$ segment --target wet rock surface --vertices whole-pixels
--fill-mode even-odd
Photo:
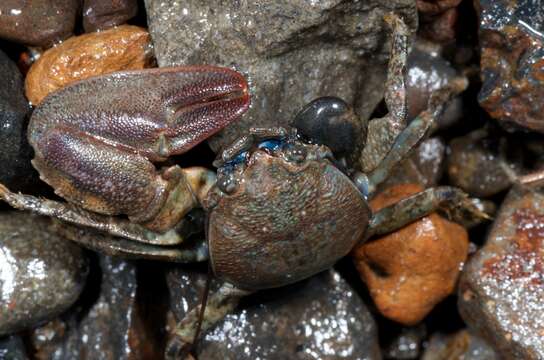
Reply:
[[[13,190],[59,199],[46,194],[29,162],[32,154],[26,142],[25,126],[30,108],[20,85],[32,65],[43,56],[26,80],[40,93],[29,95],[33,103],[58,87],[88,76],[120,70],[154,56],[146,28],[149,24],[160,65],[213,64],[236,68],[249,78],[253,104],[249,114],[211,142],[215,152],[251,126],[289,125],[308,102],[319,96],[340,96],[351,106],[336,108],[336,116],[314,128],[314,120],[328,119],[318,106],[303,117],[306,137],[328,145],[349,176],[352,163],[367,171],[375,167],[374,159],[355,159],[365,138],[377,148],[388,148],[395,135],[366,129],[367,118],[380,119],[387,113],[383,95],[391,34],[382,19],[389,10],[401,15],[414,33],[407,69],[409,119],[424,110],[431,95],[458,75],[467,76],[469,88],[453,100],[430,132],[433,137],[422,142],[394,171],[379,191],[415,183],[420,189],[438,185],[456,185],[483,200],[478,204],[492,217],[516,175],[519,182],[544,179],[544,173],[530,173],[544,167],[544,137],[542,124],[543,11],[539,1],[396,0],[387,2],[354,0],[235,2],[156,0],[70,0],[48,1],[0,0],[0,52],[0,97],[0,182]],[[343,259],[330,271],[285,288],[260,292],[242,300],[241,306],[218,326],[200,337],[196,359],[375,359],[382,358],[401,359],[543,359],[542,280],[543,194],[535,188],[511,191],[494,226],[467,224],[472,242],[467,248],[474,256],[470,267],[462,267],[467,245],[465,230],[434,215],[369,244],[359,259],[366,287],[351,259]],[[9,224],[11,230],[6,232],[0,216],[0,294],[5,294],[8,265],[21,271],[8,306],[0,306],[0,327],[14,316],[29,316],[0,336],[0,359],[132,359],[161,359],[176,319],[200,302],[206,277],[206,264],[176,265],[158,261],[127,261],[85,251],[83,270],[69,275],[81,278],[79,293],[51,311],[52,300],[42,305],[45,296],[68,299],[70,292],[64,288],[75,281],[68,276],[32,280],[32,286],[47,286],[47,290],[32,291],[20,280],[33,278],[37,255],[44,264],[66,262],[73,255],[52,245],[34,247],[24,240],[8,248],[1,243],[8,234],[11,241],[33,233],[36,239],[69,236],[93,250],[130,258],[155,256],[169,262],[176,256],[198,260],[185,251],[202,238],[203,221],[197,221],[185,247],[159,247],[64,225],[40,226],[46,220]],[[213,152],[203,143],[186,154],[155,164],[157,169],[176,164],[212,168]],[[103,41],[105,35],[135,27],[121,24],[135,24],[142,37]],[[459,271],[465,272],[459,297],[447,296],[455,286]],[[16,248],[29,256],[12,262],[3,261]],[[336,126],[338,118],[349,115],[349,126]],[[0,215],[12,217],[7,205],[0,202]],[[203,246],[197,257],[201,259],[207,248]],[[89,275],[85,278],[85,263],[89,262]],[[490,229],[488,244],[481,248]]]
[[[8,57],[5,53],[0,50],[0,77],[3,79],[0,82],[0,182],[8,186],[16,191],[28,190],[30,186],[36,183],[38,179],[38,174],[33,169],[30,164],[30,160],[32,155],[32,151],[26,140],[26,124],[27,118],[30,108],[24,96],[23,80],[22,76],[17,67]]]
[[[407,360],[420,358],[423,340],[426,336],[425,326],[421,325],[420,326],[403,328],[400,333],[385,347],[384,358],[388,359]]]
[[[65,39],[71,35],[75,25],[77,15],[80,7],[79,0],[34,0],[30,1],[22,0],[3,0],[0,4],[0,37],[27,45],[43,47],[50,47],[55,43]]]
[[[457,7],[462,0],[417,0],[417,6],[420,17],[420,32],[423,36],[438,42],[447,42],[455,39],[455,26],[458,16]]]
[[[251,82],[252,107],[242,119],[231,125],[210,141],[214,151],[230,143],[249,127],[286,126],[307,103],[319,96],[335,95],[354,105],[359,115],[366,119],[383,96],[383,87],[385,80],[388,46],[383,46],[389,34],[382,19],[384,12],[395,11],[414,29],[416,18],[415,4],[409,0],[387,1],[344,2],[340,1],[312,2],[302,1],[280,1],[263,4],[259,2],[218,4],[211,1],[173,1],[145,0],[148,22],[159,66],[165,66],[206,63],[233,67],[245,74]]]
[[[408,119],[412,119],[428,108],[428,102],[432,93],[448,85],[457,74],[457,71],[441,56],[440,47],[432,46],[432,44],[427,44],[420,42],[415,44],[407,59],[407,76],[406,81],[407,91]],[[462,109],[463,105],[460,97],[455,97],[451,102],[447,104],[443,112],[436,121],[436,128],[445,128],[458,121],[462,114]]]
[[[302,282],[291,286],[263,291],[244,300],[240,308],[230,315],[212,331],[206,335],[200,343],[197,352],[199,358],[211,360],[216,359],[322,359],[380,359],[380,354],[375,323],[366,307],[353,290],[335,271],[327,271]],[[177,318],[182,317],[188,309],[199,303],[206,276],[202,273],[188,272],[179,269],[170,271],[167,277],[170,291],[171,306]]]
[[[395,185],[411,183],[420,185],[421,187],[426,188],[437,185],[444,172],[445,167],[446,145],[443,140],[437,137],[433,137],[422,142],[408,159],[404,160],[399,166],[394,169],[392,175],[379,187],[384,190]]]
[[[24,360],[28,359],[23,341],[21,337],[16,335],[0,338],[0,359],[7,360]]]
[[[484,338],[504,356],[508,358],[539,359],[544,357],[544,277],[542,254],[544,250],[544,196],[541,190],[516,186],[512,189],[503,203],[494,223],[485,245],[468,263],[461,279],[459,289],[459,309],[463,318],[473,330]]]
[[[450,182],[473,196],[482,197],[489,197],[509,188],[516,177],[522,170],[522,154],[519,147],[514,144],[509,144],[505,137],[490,136],[486,129],[480,129],[461,137],[453,139],[449,145],[450,149],[447,161],[447,169]]]
[[[161,326],[165,320],[161,309],[162,297],[151,289],[142,288],[138,282],[138,269],[136,263],[106,256],[99,256],[98,262],[92,269],[90,282],[72,314],[59,318],[34,331],[31,338],[31,343],[36,359],[94,359],[100,360],[129,359],[160,359],[163,355],[163,341],[158,339],[163,337]],[[154,304],[154,312],[148,312],[150,304]]]
[[[99,30],[105,30],[112,27],[123,24],[137,14],[138,10],[138,5],[137,0],[118,0],[114,1],[102,0],[84,0],[83,5],[83,27],[86,32],[91,32]]]
[[[20,212],[2,212],[0,216],[0,281],[0,334],[4,335],[37,325],[54,317],[67,310],[77,299],[83,288],[87,272],[87,262],[80,248],[48,230],[49,220]]]
[[[482,107],[492,116],[508,127],[513,124],[517,127],[522,127],[537,131],[544,132],[544,104],[541,100],[544,96],[544,8],[540,2],[521,0],[514,1],[500,0],[480,0],[478,6],[480,17],[481,71],[483,85],[479,95],[479,101]]]
[[[453,359],[476,360],[494,360],[500,358],[496,352],[481,338],[466,330],[462,330],[454,334],[449,335],[441,334],[436,334],[431,337],[421,360],[436,360]]]
[[[27,99],[36,106],[48,94],[73,82],[94,76],[111,73],[117,71],[142,69],[151,65],[153,61],[149,33],[144,29],[136,26],[124,25],[116,28],[100,32],[87,34],[71,38],[59,45],[46,51],[30,68],[25,81],[25,88]]]
[[[378,310],[387,318],[406,325],[414,325],[423,319],[433,308],[438,303],[454,291],[460,269],[466,258],[468,249],[468,236],[466,230],[461,226],[445,219],[436,214],[431,214],[406,226],[399,230],[356,247],[353,252],[354,261],[362,279],[367,285]],[[376,211],[422,190],[419,185],[405,184],[386,189],[369,202],[372,210]]]

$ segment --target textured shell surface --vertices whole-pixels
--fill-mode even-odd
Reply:
[[[326,160],[307,160],[300,164],[289,162],[279,157],[272,156],[263,151],[257,150],[251,156],[238,187],[234,194],[222,196],[209,215],[208,236],[212,266],[217,276],[241,288],[254,290],[281,286],[304,279],[330,267],[339,259],[347,254],[362,237],[368,224],[370,213],[367,203],[347,176]]]

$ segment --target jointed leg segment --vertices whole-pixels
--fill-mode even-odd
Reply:
[[[391,171],[395,166],[409,155],[409,154],[427,134],[434,124],[435,120],[441,113],[445,105],[452,97],[465,89],[468,84],[465,78],[457,78],[452,80],[448,86],[436,92],[429,101],[428,109],[423,112],[417,117],[398,135],[390,149],[381,162],[365,178],[355,179],[358,181],[364,183],[366,194],[370,196],[376,189],[379,184],[386,180]]]
[[[13,207],[18,209],[31,211],[37,214],[52,217],[73,224],[93,228],[97,230],[117,236],[145,243],[157,245],[173,245],[183,243],[183,237],[176,229],[172,229],[162,234],[153,232],[139,225],[126,220],[99,214],[88,211],[68,203],[63,203],[46,199],[39,198],[29,195],[13,193],[4,186],[0,184],[0,198]]]
[[[362,151],[360,159],[360,166],[363,172],[368,172],[374,169],[383,158],[391,146],[394,140],[406,125],[407,107],[405,77],[406,79],[406,66],[410,34],[405,24],[399,17],[394,14],[388,14],[383,18],[392,31],[392,35],[390,55],[384,98],[389,112],[385,117],[371,120],[368,124],[366,145]]]
[[[251,294],[251,291],[241,290],[228,283],[224,283],[221,288],[208,299],[201,326],[201,331],[204,333],[215,325],[236,308],[241,298]],[[166,349],[166,359],[182,359],[189,351],[194,341],[201,306],[197,306],[189,311],[174,331],[173,336]]]
[[[450,218],[459,222],[481,220],[490,218],[477,205],[476,201],[470,198],[461,190],[453,187],[445,186],[431,188],[413,195],[394,204],[386,207],[374,213],[366,233],[364,241],[375,235],[380,235],[394,231],[420,218],[438,210],[442,210],[446,212]]]

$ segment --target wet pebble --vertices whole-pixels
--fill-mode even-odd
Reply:
[[[9,59],[7,55],[0,50],[0,91],[0,183],[4,184],[15,191],[22,191],[27,190],[38,181],[38,174],[33,169],[30,164],[30,160],[32,156],[32,151],[26,139],[26,127],[27,115],[30,110],[28,103],[24,95],[23,82],[22,77],[16,65]]]
[[[30,339],[30,343],[38,359],[62,360],[66,359],[97,360],[129,359],[133,360],[144,359],[159,359],[163,357],[164,337],[162,330],[166,306],[161,310],[161,300],[166,298],[165,294],[149,289],[143,292],[138,283],[138,271],[136,263],[106,256],[99,255],[98,264],[94,264],[90,278],[90,284],[86,289],[74,312],[57,319],[34,331]]]
[[[480,16],[481,74],[483,83],[479,96],[479,101],[482,107],[493,117],[497,119],[508,128],[516,128],[523,127],[544,133],[544,104],[541,100],[544,96],[544,8],[540,1],[513,0],[479,0],[478,5]]]
[[[80,5],[80,0],[2,0],[0,3],[0,38],[2,38],[27,45],[43,47],[50,47],[55,43],[65,39],[71,35],[74,28]]]
[[[61,44],[48,50],[31,66],[25,81],[26,96],[33,105],[39,104],[46,95],[73,82],[94,76],[118,71],[142,69],[151,65],[152,61],[152,54],[149,33],[144,29],[136,26],[125,25],[109,30],[72,37]]]
[[[0,338],[0,359],[5,360],[27,360],[28,358],[25,347],[25,345],[21,337],[17,335],[13,335],[11,336],[7,336],[3,338]]]
[[[424,325],[418,325],[420,326],[402,328],[401,332],[396,336],[393,339],[386,347],[384,356],[386,359],[407,360],[420,358],[422,349],[423,340],[426,336],[426,330]]]
[[[330,270],[296,284],[281,288],[262,291],[244,300],[239,308],[202,339],[197,351],[198,358],[210,360],[218,359],[316,359],[380,359],[380,352],[377,340],[377,331],[375,323],[365,305],[351,287],[334,271]],[[170,290],[173,310],[178,319],[182,318],[186,311],[199,303],[206,275],[195,272],[188,272],[179,268],[171,271],[167,277]]]
[[[455,26],[457,21],[458,15],[457,7],[462,0],[417,0],[417,6],[420,17],[420,24],[419,33],[423,36],[437,42],[447,42],[455,39]]]
[[[438,90],[445,87],[457,74],[456,70],[441,55],[441,48],[424,42],[419,40],[413,48],[408,57],[407,62],[407,74],[406,81],[407,93],[408,119],[413,119],[428,107],[428,102],[432,94]],[[436,120],[436,128],[442,129],[451,125],[460,119],[462,115],[462,101],[460,97],[456,97],[447,104],[443,112]]]
[[[284,0],[272,2],[223,2],[195,0],[181,2],[174,0],[145,0],[150,32],[153,39],[157,59],[160,66],[167,66],[187,64],[214,64],[234,67],[246,75],[251,80],[252,106],[242,119],[230,125],[218,136],[212,139],[211,144],[215,151],[229,144],[251,127],[287,126],[304,105],[321,96],[338,96],[352,106],[356,101],[358,114],[366,120],[383,97],[388,51],[387,32],[382,17],[385,12],[394,11],[406,21],[412,31],[417,23],[415,4],[408,0],[388,1],[386,5],[381,1],[374,0],[363,2]]]
[[[496,352],[485,341],[479,337],[466,330],[462,330],[452,334],[436,334],[432,336],[428,343],[425,351],[421,360],[437,360],[452,359],[475,360],[495,360],[500,358]]]
[[[444,172],[445,167],[446,145],[444,141],[436,136],[425,140],[418,146],[411,156],[394,169],[391,175],[380,187],[380,189],[386,189],[394,185],[411,183],[420,185],[424,188],[432,187],[437,185]]]
[[[519,147],[509,144],[506,137],[490,136],[485,129],[480,129],[458,138],[453,139],[449,145],[450,149],[447,159],[447,172],[451,184],[460,188],[473,196],[480,197],[488,197],[498,193],[510,187],[513,180],[522,170],[521,164],[522,154]]]
[[[87,274],[87,261],[81,249],[74,244],[47,229],[50,223],[48,219],[37,217],[21,212],[2,212],[0,216],[0,334],[7,334],[22,330],[29,327],[35,326],[52,318],[67,310],[77,299],[83,288]]]
[[[542,255],[544,251],[544,194],[536,189],[515,186],[510,191],[496,217],[484,247],[471,258],[464,270],[459,284],[459,310],[464,320],[475,333],[484,338],[506,358],[525,359],[544,359],[544,282],[544,263]]]
[[[138,10],[138,5],[137,0],[119,0],[115,1],[105,0],[84,0],[83,7],[83,26],[86,32],[91,32],[99,30],[105,30],[112,27],[123,24],[137,14]]]
[[[414,325],[421,321],[437,304],[454,291],[460,270],[467,256],[468,246],[468,235],[463,227],[447,220],[436,214],[430,214],[392,233],[372,240],[355,248],[352,254],[361,278],[367,285],[371,295],[378,309],[385,317],[405,325]],[[411,195],[423,190],[419,185],[406,184],[394,186],[380,193],[370,202],[371,210],[376,211]]]

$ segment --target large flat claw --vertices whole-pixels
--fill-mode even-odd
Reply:
[[[242,75],[230,69],[212,66],[187,66],[122,72],[91,78],[75,83],[49,95],[33,113],[29,126],[29,140],[39,156],[48,132],[55,128],[67,128],[121,147],[127,147],[152,161],[164,159],[170,155],[183,153],[220,130],[241,116],[249,108],[249,99],[247,83]]]
[[[154,69],[116,73],[87,79],[69,86],[47,96],[35,110],[30,120],[28,132],[29,141],[35,150],[34,167],[40,172],[41,178],[53,187],[58,195],[88,210],[109,215],[126,214],[134,222],[141,223],[154,231],[166,231],[190,210],[197,194],[193,194],[185,175],[177,168],[158,171],[152,162],[164,160],[171,155],[183,153],[237,119],[250,106],[247,84],[242,75],[230,69],[210,66],[182,67]]]

